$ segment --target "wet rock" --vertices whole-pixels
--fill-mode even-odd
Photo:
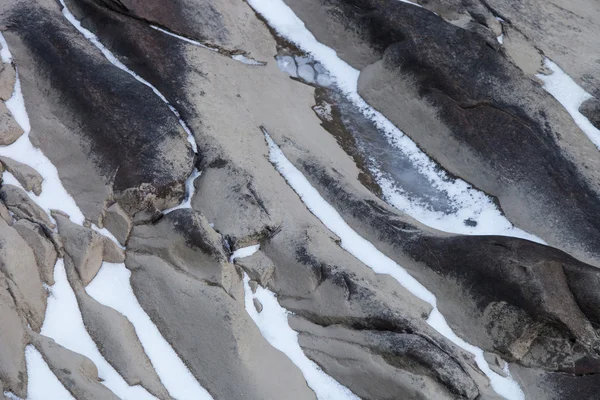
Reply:
[[[253,298],[253,304],[255,308],[258,313],[261,313],[263,309],[263,305],[262,304],[257,298]]]
[[[35,331],[39,331],[44,320],[46,305],[46,293],[42,285],[34,253],[25,240],[11,227],[2,219],[0,219],[0,271],[5,275],[8,288],[11,293],[20,312]]]
[[[312,391],[307,387],[303,376],[287,357],[270,346],[253,323],[241,304],[230,297],[221,287],[204,283],[188,273],[180,272],[159,257],[129,251],[126,263],[127,267],[132,270],[131,283],[141,305],[157,325],[162,334],[180,356],[200,383],[205,388],[216,398],[239,399],[315,399]],[[210,360],[211,368],[206,368],[206,360]],[[200,268],[204,263],[196,263]]]
[[[14,298],[11,293],[6,277],[3,273],[0,273],[0,319],[2,322],[0,325],[0,380],[4,385],[4,390],[10,391],[22,398],[26,398],[27,384],[27,374],[26,363],[24,353],[26,342],[25,333],[21,318],[18,313]]]
[[[9,63],[2,63],[0,66],[0,100],[5,101],[12,97],[13,92],[16,79],[16,73],[15,69],[13,65]]]
[[[58,254],[54,245],[47,237],[41,226],[25,219],[19,219],[12,227],[26,240],[29,246],[33,250],[41,277],[44,282],[49,285],[54,285],[54,280],[53,274]]]
[[[591,123],[597,128],[600,129],[600,101],[596,98],[591,98],[582,103],[579,110],[584,116],[588,118]]]
[[[70,221],[68,217],[56,211],[52,211],[52,215],[57,222],[59,234],[62,239],[65,251],[72,259],[76,269],[84,285],[85,286],[93,280],[101,266],[103,261],[115,263],[120,263],[124,261],[125,257],[122,249],[110,239],[98,233],[91,229],[76,224]]]
[[[275,267],[270,259],[261,251],[258,251],[251,256],[240,259],[236,259],[235,263],[242,267],[246,273],[250,276],[251,280],[259,284],[264,287],[270,286],[273,280],[273,275],[275,271]]]
[[[0,102],[0,145],[5,146],[9,145],[15,142],[24,132],[22,128],[18,124],[15,120],[10,112],[7,108],[4,103]]]
[[[0,157],[0,162],[8,172],[10,172],[27,191],[33,191],[37,196],[41,195],[43,178],[36,170],[29,166],[7,157]]]
[[[102,354],[106,359],[119,373],[130,386],[140,385],[162,400],[170,399],[169,394],[162,384],[140,342],[133,326],[127,318],[112,308],[102,305],[86,293],[82,282],[75,271],[74,263],[69,256],[65,256],[65,268],[69,282],[75,293],[82,317],[87,330]]]
[[[30,335],[30,340],[43,357],[50,369],[63,385],[76,399],[103,400],[117,400],[120,398],[101,383],[96,365],[88,358],[80,354],[67,349],[56,343],[53,339],[31,332]]]
[[[106,214],[103,222],[105,226],[123,246],[126,243],[130,232],[132,228],[132,221],[118,203],[115,203],[106,210]]]
[[[11,212],[16,219],[29,219],[32,221],[45,226],[50,230],[54,229],[55,225],[50,220],[46,212],[30,199],[26,192],[20,188],[12,185],[3,185],[0,189],[0,198]]]

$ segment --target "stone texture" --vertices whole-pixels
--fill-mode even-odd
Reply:
[[[12,185],[3,185],[0,189],[0,198],[12,213],[16,219],[28,219],[44,226],[51,230],[54,229],[55,226],[50,220],[46,212],[30,199],[26,192],[20,188]]]
[[[236,259],[235,263],[242,267],[252,280],[264,287],[267,287],[272,282],[275,269],[273,262],[260,251],[259,251],[249,257],[246,257],[242,259]]]
[[[106,214],[103,221],[105,226],[115,237],[122,245],[126,244],[130,232],[132,228],[132,222],[130,218],[121,207],[118,203],[115,203],[106,209]]]
[[[4,101],[8,100],[12,95],[16,79],[16,72],[14,66],[11,64],[4,64],[4,63],[0,65],[0,99]]]
[[[0,145],[5,146],[9,145],[15,142],[24,132],[23,130],[14,119],[11,113],[6,107],[4,103],[0,102]]]
[[[54,285],[54,280],[53,273],[58,255],[57,251],[53,243],[47,238],[46,234],[41,226],[25,219],[21,219],[16,222],[13,227],[29,245],[33,251],[35,256],[41,279],[48,285]]]
[[[7,157],[0,157],[0,162],[8,172],[10,172],[27,191],[33,191],[37,196],[41,195],[43,178],[36,170],[29,166]]]

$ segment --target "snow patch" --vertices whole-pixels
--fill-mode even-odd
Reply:
[[[100,303],[115,309],[126,317],[133,325],[142,345],[161,381],[172,396],[179,400],[186,400],[213,399],[208,393],[197,381],[170,345],[163,337],[154,323],[140,305],[132,289],[130,282],[131,272],[122,264],[113,264],[104,262],[96,277],[86,288],[86,292]]]
[[[325,373],[321,368],[304,354],[298,342],[298,333],[289,327],[288,318],[289,312],[279,305],[275,294],[262,286],[258,286],[255,294],[250,290],[248,274],[244,273],[244,298],[246,310],[265,338],[271,345],[285,354],[302,372],[308,385],[315,393],[318,400],[336,400],[347,399],[360,400],[350,390]],[[253,302],[254,297],[260,301],[263,307],[262,311],[258,313],[255,308]]]
[[[260,246],[260,244],[256,244],[258,245],[254,245],[238,249],[238,250],[234,251],[230,258],[230,263],[233,263],[234,260],[238,258],[243,258],[248,257],[254,254],[259,250]]]
[[[71,400],[75,400],[73,396],[68,392],[51,370],[45,361],[42,356],[34,346],[28,345],[25,350],[25,355],[26,359],[28,380],[27,385],[27,400],[45,400],[50,399]]]
[[[339,58],[336,52],[318,41],[288,6],[282,0],[247,0],[253,9],[264,17],[276,32],[295,44],[314,58],[328,71],[331,82],[372,122],[392,146],[402,152],[435,189],[446,194],[463,214],[470,214],[471,218],[479,217],[475,228],[466,230],[471,234],[482,234],[482,232],[522,237],[539,242],[544,241],[519,229],[505,229],[506,226],[514,227],[502,214],[489,196],[462,180],[452,178],[424,153],[419,149],[417,145],[391,122],[371,106],[358,94],[357,85],[360,72]],[[412,204],[411,199],[403,195],[401,189],[385,182],[381,185],[387,188],[384,192],[386,200],[396,207],[405,204],[401,210],[418,219],[410,213],[423,207],[418,204]],[[462,221],[452,226],[448,222],[440,223],[439,215],[435,215],[430,219],[431,209],[426,212],[420,212],[420,222],[438,228],[442,226],[450,232],[465,231]],[[495,230],[497,225],[502,227],[499,231]],[[286,69],[292,66],[284,65]]]
[[[195,153],[197,152],[197,146],[194,137],[186,123],[182,119],[178,111],[172,106],[161,92],[150,83],[138,75],[117,59],[99,40],[93,33],[82,26],[80,21],[75,18],[68,8],[63,0],[59,0],[62,7],[62,12],[66,19],[96,47],[100,50],[107,60],[120,69],[128,73],[137,80],[150,88],[169,108],[178,119],[180,124],[186,133],[188,141]]]
[[[345,222],[341,216],[318,192],[303,175],[285,156],[266,131],[265,135],[269,148],[269,159],[292,188],[299,196],[310,211],[329,229],[339,237],[343,248],[377,273],[390,275],[415,296],[430,304],[433,308],[427,322],[436,330],[458,346],[475,355],[475,360],[478,366],[489,378],[493,389],[504,398],[519,400],[524,399],[524,395],[519,386],[511,377],[505,378],[492,371],[483,357],[483,350],[467,343],[456,335],[448,325],[437,308],[437,300],[433,293],[427,289],[404,269],[391,259],[382,253],[371,243],[359,235]]]
[[[200,177],[203,171],[200,171],[196,168],[194,168],[191,174],[186,181],[186,196],[183,202],[176,206],[169,209],[163,211],[164,214],[167,214],[174,210],[186,208],[192,208],[191,203],[195,190],[194,182],[196,178]]]
[[[555,63],[546,57],[543,64],[553,72],[550,75],[538,74],[537,77],[544,82],[544,89],[547,91],[560,102],[579,127],[588,137],[599,150],[600,148],[600,130],[595,127],[589,120],[589,119],[579,112],[579,108],[583,102],[593,97],[580,86]]]

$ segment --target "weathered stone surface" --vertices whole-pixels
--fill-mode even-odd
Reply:
[[[600,129],[600,100],[595,98],[591,98],[586,101],[580,106],[579,111],[590,120],[590,121],[596,128]]]
[[[4,101],[8,100],[12,95],[14,88],[16,77],[16,72],[14,66],[11,64],[4,64],[3,62],[0,66],[0,100]]]
[[[14,220],[8,209],[4,203],[0,200],[0,218],[4,219],[11,226],[14,222]]]
[[[222,287],[205,283],[187,273],[181,272],[157,256],[128,252],[126,266],[132,270],[131,283],[141,305],[157,325],[162,334],[180,356],[200,383],[214,398],[239,399],[315,399],[314,395],[305,382],[301,373],[288,358],[268,344],[241,305],[227,294]],[[181,331],[193,333],[182,335]],[[209,361],[210,368],[205,367]]]
[[[87,330],[105,359],[114,367],[130,386],[140,385],[162,400],[170,399],[169,394],[162,384],[140,342],[133,326],[127,318],[112,308],[101,304],[87,294],[81,280],[75,271],[74,263],[69,256],[65,256],[65,268],[69,282],[75,293],[82,317]]]
[[[56,343],[53,339],[31,332],[30,337],[31,342],[42,355],[44,359],[52,371],[63,385],[76,399],[103,400],[118,400],[119,398],[105,386],[101,382],[96,365],[88,358],[80,354],[67,349]]]
[[[275,271],[275,267],[270,259],[264,255],[263,251],[259,251],[249,257],[246,257],[242,259],[236,259],[235,262],[246,271],[252,280],[264,287],[269,286],[273,279],[273,275]]]
[[[106,214],[103,221],[105,226],[123,246],[126,243],[132,228],[132,222],[130,217],[125,212],[118,203],[115,203],[106,210]]]
[[[0,102],[0,145],[5,146],[9,145],[15,142],[24,132],[23,130],[14,119],[12,115],[5,105],[4,103]]]
[[[20,312],[35,331],[39,331],[44,320],[46,305],[46,293],[42,285],[34,253],[25,240],[11,227],[2,219],[0,219],[0,271],[5,275],[8,288],[12,295]]]
[[[118,247],[112,240],[98,233],[92,229],[78,225],[70,221],[68,217],[58,212],[53,211],[52,215],[57,222],[58,230],[63,242],[65,252],[70,256],[82,281],[84,286],[93,280],[101,266],[103,261],[118,263],[123,262],[125,258],[123,250]]]
[[[0,157],[0,162],[8,172],[10,172],[27,191],[33,191],[37,196],[41,195],[43,178],[36,170],[29,166],[7,157]]]
[[[12,185],[3,185],[0,189],[0,198],[12,213],[16,219],[20,219],[24,218],[43,225],[52,230],[55,226],[50,220],[46,212],[30,199],[26,192],[20,188]]]
[[[4,274],[0,272],[0,322],[0,364],[0,380],[4,385],[4,390],[10,391],[23,398],[26,398],[27,382],[27,372],[24,352],[26,343],[25,333],[22,322],[17,310],[17,306],[14,299],[11,294],[9,285]]]
[[[25,219],[20,219],[12,226],[27,243],[34,253],[41,278],[47,285],[54,285],[54,279],[53,274],[58,254],[54,245],[47,237],[41,226]]]

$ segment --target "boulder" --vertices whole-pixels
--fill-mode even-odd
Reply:
[[[11,98],[13,93],[16,79],[16,72],[13,64],[9,63],[2,63],[0,66],[0,98],[3,102]]]
[[[0,189],[0,198],[11,212],[16,219],[28,219],[45,227],[50,230],[54,229],[55,225],[51,221],[46,212],[34,202],[32,201],[24,190],[18,187],[11,185],[3,185]]]
[[[115,203],[108,208],[107,209],[103,222],[105,227],[109,230],[122,245],[126,244],[130,232],[132,228],[132,223],[131,219],[118,203]]]
[[[256,253],[248,257],[241,259],[236,259],[235,263],[241,267],[250,277],[252,281],[264,287],[270,286],[273,280],[273,275],[275,271],[275,267],[270,259],[261,251],[257,251]]]
[[[596,98],[591,98],[582,103],[579,110],[584,116],[588,118],[591,123],[598,129],[600,129],[600,101]]]
[[[133,326],[127,318],[112,308],[101,304],[87,294],[81,280],[75,270],[74,264],[69,256],[65,256],[65,268],[69,282],[76,296],[84,324],[87,330],[105,359],[111,364],[130,386],[140,385],[162,400],[167,400],[171,398],[160,380],[141,344]]]
[[[57,251],[51,240],[49,240],[41,226],[26,219],[21,219],[16,222],[12,226],[27,243],[34,253],[40,274],[41,278],[47,285],[54,285],[54,268],[58,255]]]
[[[124,253],[122,249],[110,239],[89,228],[75,224],[69,220],[69,218],[60,212],[52,211],[52,215],[57,222],[59,234],[61,236],[65,251],[71,258],[84,286],[93,280],[101,266],[103,261],[115,263],[120,263],[124,261]]]
[[[30,332],[30,340],[35,347],[42,355],[50,369],[62,384],[76,399],[97,400],[117,400],[120,398],[102,384],[101,380],[98,376],[98,371],[96,366],[89,358],[65,348],[58,344],[52,339],[34,332]]]
[[[37,196],[41,195],[43,178],[36,170],[29,166],[7,157],[0,157],[0,162],[8,172],[12,174],[23,187],[27,191],[33,191]]]
[[[0,145],[5,146],[9,145],[15,142],[24,132],[23,130],[16,121],[4,103],[0,102]]]

